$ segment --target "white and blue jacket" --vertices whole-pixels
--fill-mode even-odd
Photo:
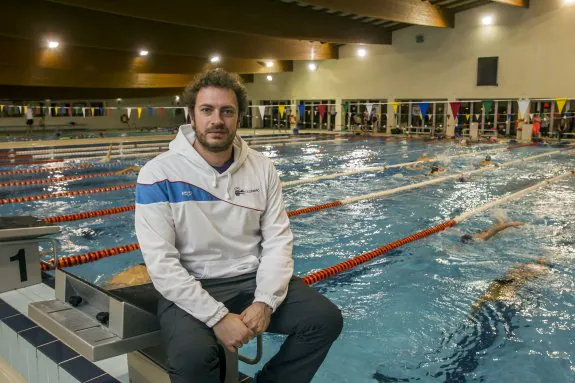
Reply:
[[[285,298],[289,281],[293,273],[293,238],[283,201],[281,183],[272,161],[248,147],[244,140],[237,136],[234,141],[234,163],[221,175],[205,161],[192,146],[196,138],[191,125],[183,125],[166,152],[149,161],[140,171],[137,182],[135,219],[136,233],[147,268],[155,288],[166,298],[211,328],[228,313],[227,308],[203,289],[198,279],[232,277],[257,271],[257,285],[254,302],[264,302],[275,310]]]

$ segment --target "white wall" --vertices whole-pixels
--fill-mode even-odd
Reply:
[[[445,29],[426,27],[411,27],[393,32],[393,46],[368,46],[369,55],[362,59],[355,56],[357,46],[347,45],[340,48],[340,59],[320,62],[318,72],[308,72],[306,62],[297,62],[292,73],[275,74],[273,82],[267,82],[264,75],[255,75],[255,83],[247,85],[250,98],[254,100],[277,99],[329,99],[379,98],[396,99],[447,99],[464,98],[487,99],[510,98],[551,98],[562,97],[575,98],[575,45],[572,40],[575,35],[575,5],[565,5],[565,0],[531,0],[530,8],[526,9],[497,4],[488,5],[456,14],[454,29]],[[477,57],[499,56],[499,87],[476,87]],[[493,14],[494,24],[487,27],[481,25],[481,17],[487,14]],[[422,44],[415,43],[415,35],[424,35],[426,41]]]

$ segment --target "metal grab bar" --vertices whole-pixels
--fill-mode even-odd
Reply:
[[[244,356],[238,353],[238,359],[243,362],[250,365],[254,365],[258,363],[261,359],[263,355],[263,339],[262,335],[258,335],[257,338],[257,349],[255,358],[252,359]]]

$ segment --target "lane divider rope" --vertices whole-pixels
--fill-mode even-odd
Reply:
[[[81,190],[64,192],[60,192],[37,195],[0,199],[0,205],[27,202],[47,199],[52,198],[68,197],[73,196],[87,195],[107,192],[114,191],[131,188],[135,188],[135,184],[126,184],[122,185],[118,185],[109,187],[105,187],[93,189]]]
[[[571,169],[567,173],[545,180],[525,189],[507,196],[494,200],[480,207],[465,213],[453,219],[403,238],[351,259],[323,269],[307,275],[303,277],[303,282],[310,285],[349,270],[359,265],[369,261],[403,245],[419,240],[454,226],[474,215],[478,214],[491,208],[518,198],[528,193],[562,179],[566,178],[575,174],[575,169]]]

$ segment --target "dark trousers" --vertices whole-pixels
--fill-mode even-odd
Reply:
[[[294,277],[290,282],[286,299],[272,315],[267,332],[289,335],[278,352],[263,368],[258,377],[258,383],[295,383],[303,383],[310,382],[327,355],[330,348],[341,332],[343,325],[343,320],[340,310],[328,299],[303,283],[300,279]],[[162,337],[168,358],[168,372],[172,383],[221,383],[220,366],[226,363],[220,360],[222,352],[212,329],[163,297],[159,302],[158,311]],[[256,285],[256,273],[225,279],[201,280],[202,286],[217,300],[223,303],[233,313],[239,314],[253,302]]]

